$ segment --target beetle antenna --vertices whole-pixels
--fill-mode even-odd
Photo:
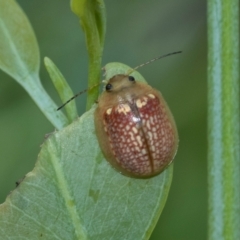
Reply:
[[[178,54],[183,52],[181,51],[177,51],[175,52],[170,53],[163,55],[159,56],[148,61],[144,63],[139,65],[131,70],[129,72],[127,75],[131,74],[131,73],[139,68],[151,63],[162,58],[173,55]],[[88,89],[86,89],[76,94],[72,97],[59,107],[58,106],[57,111],[61,109],[67,104],[74,99],[83,93],[84,93],[100,85],[100,83],[99,83]]]
[[[58,106],[57,111],[61,109],[67,104],[77,97],[83,93],[84,93],[100,85],[101,84],[97,84],[91,87],[92,88],[86,89],[84,90],[79,92],[72,97],[59,107]]]
[[[178,51],[174,52],[162,55],[152,59],[144,63],[139,65],[131,70],[130,71],[128,74],[128,75],[131,74],[131,73],[139,68],[151,63],[162,58],[166,58],[165,57],[177,54],[182,53],[182,51]]]

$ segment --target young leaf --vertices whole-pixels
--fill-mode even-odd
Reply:
[[[44,63],[46,68],[53,83],[63,103],[70,99],[69,98],[73,96],[74,94],[71,89],[64,77],[60,71],[57,67],[52,61],[52,60],[46,57],[44,59]],[[69,122],[75,121],[78,116],[76,104],[74,100],[73,100],[65,106],[66,111]]]
[[[133,69],[124,64],[117,62],[114,62],[106,64],[103,68],[105,79],[109,79],[118,74],[126,74]],[[146,82],[146,81],[142,75],[137,71],[133,71],[131,74],[132,77],[133,75],[136,80],[137,78],[137,81]]]
[[[27,18],[16,2],[12,0],[0,0],[0,69],[1,69],[15,79],[18,83],[22,85],[50,121],[56,128],[60,129],[68,123],[66,117],[60,112],[56,111],[56,106],[41,85],[39,77],[39,50],[35,36],[31,26]]]

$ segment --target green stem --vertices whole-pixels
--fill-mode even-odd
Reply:
[[[208,61],[208,107],[208,140],[209,144],[208,163],[209,201],[209,217],[208,221],[209,229],[209,239],[213,240],[230,239],[240,239],[240,161],[239,118],[239,21],[239,6],[238,0],[208,0],[208,42],[209,46]]]
[[[88,52],[89,58],[88,79],[88,87],[90,90],[88,91],[87,106],[86,105],[87,110],[89,110],[94,102],[97,100],[99,92],[99,88],[98,87],[94,88],[91,88],[95,85],[98,84],[100,80],[101,68],[102,52],[102,48],[100,44],[100,40],[98,34],[97,29],[92,30],[91,23],[87,22],[86,21],[85,28],[86,41]]]
[[[106,29],[106,17],[104,1],[102,0],[71,0],[71,8],[74,13],[80,18],[80,22],[84,32],[85,32],[86,41],[89,58],[88,81],[88,87],[87,110],[91,108],[92,104],[97,100],[99,92],[99,87],[93,87],[100,83],[101,65],[103,48]]]

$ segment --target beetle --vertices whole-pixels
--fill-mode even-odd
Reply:
[[[98,99],[98,104],[94,114],[94,122],[97,139],[104,156],[116,170],[127,176],[137,178],[147,178],[155,176],[162,172],[165,168],[171,164],[176,154],[178,146],[178,134],[175,122],[170,110],[166,102],[159,91],[153,88],[146,83],[138,81],[131,74],[136,69],[156,60],[179,52],[175,52],[158,57],[138,66],[127,73],[113,75],[109,80],[105,80],[105,89]],[[67,103],[80,94],[77,94],[57,109],[61,108]]]
[[[118,170],[123,174],[131,177],[142,178],[151,177],[156,175],[163,171],[172,161],[176,153],[178,145],[178,135],[175,123],[172,115],[167,105],[160,92],[154,89],[148,84],[136,81],[133,76],[126,74],[119,74],[114,76],[106,82],[105,90],[98,99],[98,104],[94,115],[95,129],[99,144],[106,159],[112,164],[114,168]]]

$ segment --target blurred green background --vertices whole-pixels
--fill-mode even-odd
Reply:
[[[174,115],[178,128],[180,139],[179,151],[175,159],[173,181],[168,200],[158,223],[152,235],[151,240],[201,240],[207,238],[207,199],[206,150],[207,146],[206,135],[206,51],[207,44],[206,35],[206,2],[201,0],[184,0],[180,1],[168,0],[133,0],[129,1],[105,0],[107,11],[107,31],[103,61],[103,65],[109,62],[118,61],[134,67],[156,56],[175,51],[182,50],[182,54],[166,58],[140,69],[140,71],[150,84],[161,91]],[[15,188],[15,182],[33,169],[41,145],[46,134],[55,130],[43,115],[20,85],[4,73],[0,71],[0,158],[0,203],[4,202],[9,192]],[[74,92],[85,89],[87,85],[87,55],[84,36],[80,28],[77,17],[70,11],[69,0],[17,0],[28,17],[33,27],[39,43],[41,55],[41,70],[40,74],[43,85],[59,106],[61,104],[43,65],[43,57],[48,56],[55,62],[68,81]],[[77,100],[79,114],[84,112],[86,100],[86,95],[82,95]]]

